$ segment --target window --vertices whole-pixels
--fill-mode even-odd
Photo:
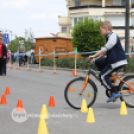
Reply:
[[[131,21],[131,26],[134,26],[134,16],[132,16]]]
[[[126,6],[126,0],[122,0],[121,2],[121,6]]]
[[[67,33],[67,27],[62,27],[62,33]]]
[[[74,26],[77,22],[77,18],[74,18]]]
[[[92,18],[95,20],[101,20],[101,17],[99,16],[93,16]]]
[[[113,5],[116,6],[121,6],[121,0],[113,0]]]
[[[81,5],[80,0],[76,0],[75,2],[75,6],[80,6]]]
[[[83,18],[78,18],[78,21],[83,21]]]
[[[131,4],[134,3],[134,0],[131,0]]]
[[[74,25],[78,22],[76,21],[81,21],[79,20],[83,21],[83,17],[79,18],[74,18]]]

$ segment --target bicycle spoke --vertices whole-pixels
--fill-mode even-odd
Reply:
[[[68,104],[72,107],[78,109],[82,108],[81,107],[82,102],[83,98],[85,98],[87,102],[87,105],[90,106],[95,102],[96,96],[95,87],[92,83],[88,82],[88,84],[84,90],[81,96],[80,93],[81,92],[83,88],[82,84],[85,82],[85,78],[84,77],[80,77],[75,79],[74,79],[69,86],[68,85],[65,91],[65,98]],[[89,94],[93,97],[89,97],[91,98],[89,99],[86,98],[90,95]],[[71,88],[71,92],[70,93],[69,88]],[[72,92],[72,89],[76,89],[74,90]]]

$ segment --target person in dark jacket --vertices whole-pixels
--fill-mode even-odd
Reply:
[[[4,35],[0,34],[0,75],[6,76],[6,65],[7,53],[7,49],[5,44],[3,44],[3,36]]]
[[[103,48],[94,55],[93,56],[89,56],[89,59],[94,58],[95,64],[100,71],[99,77],[102,83],[107,89],[111,91],[111,97],[106,101],[109,102],[110,102],[121,96],[121,95],[117,89],[112,83],[109,78],[113,72],[117,70],[122,68],[123,67],[127,64],[127,61],[126,56],[119,39],[118,35],[112,32],[112,24],[108,21],[104,21],[100,26],[101,35],[105,37],[107,42]],[[104,57],[105,56],[107,57]]]

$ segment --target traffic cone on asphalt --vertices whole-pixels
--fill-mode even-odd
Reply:
[[[83,99],[82,102],[81,109],[81,113],[87,113],[88,111],[87,104],[85,99]]]
[[[72,75],[75,75],[75,70],[72,70]]]
[[[37,134],[49,134],[48,131],[46,123],[44,119],[42,118],[40,118],[38,129],[38,130]]]
[[[70,86],[68,91],[70,92],[71,90]]]
[[[10,70],[12,70],[12,66],[10,66]]]
[[[53,96],[50,96],[49,105],[49,107],[55,107],[55,103],[54,98]]]
[[[10,95],[10,90],[8,86],[7,85],[5,95]]]
[[[23,111],[23,104],[21,100],[22,99],[19,99],[17,104],[17,108],[16,111]]]
[[[4,93],[1,98],[1,103],[0,104],[7,104],[6,99],[6,97]]]
[[[48,115],[47,108],[45,104],[42,106],[42,109],[40,115],[41,118],[48,119],[49,118]]]
[[[19,66],[18,70],[20,71],[21,69]]]
[[[87,118],[86,122],[89,123],[95,123],[95,120],[93,110],[92,108],[89,108]]]
[[[121,102],[120,115],[127,115],[128,114],[127,111],[126,105],[124,101]]]

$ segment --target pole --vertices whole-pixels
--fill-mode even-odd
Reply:
[[[76,74],[76,60],[77,56],[76,58],[77,55],[75,51],[75,76]]]
[[[129,49],[129,0],[126,0],[126,9],[125,22],[125,52],[128,53]],[[127,55],[127,57],[128,57],[128,56]]]

